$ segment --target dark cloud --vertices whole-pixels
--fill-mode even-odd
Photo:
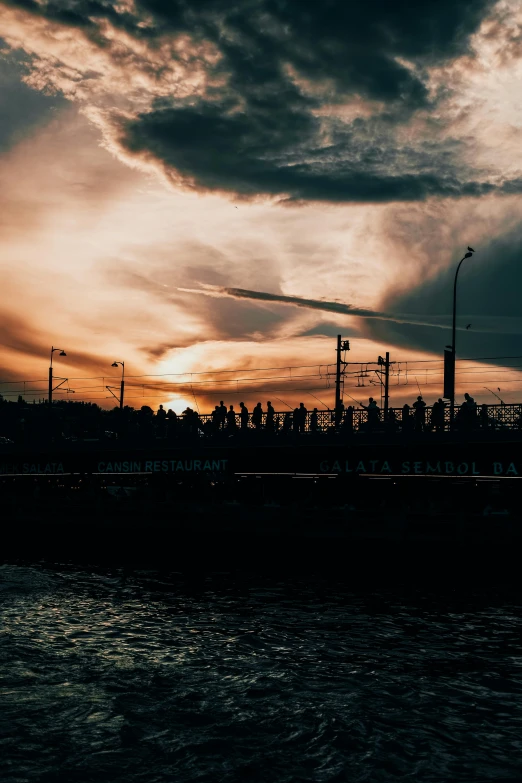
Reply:
[[[370,3],[348,3],[342,0],[245,0],[236,3],[225,0],[199,0],[195,3],[185,0],[138,0],[136,7],[153,21],[149,29],[159,34],[166,30],[187,31],[218,43],[235,85],[245,91],[257,88],[272,80],[282,83],[282,64],[289,63],[301,74],[312,81],[329,78],[341,89],[352,91],[374,99],[411,101],[416,104],[426,101],[425,87],[414,71],[396,60],[402,58],[425,64],[439,62],[467,51],[470,34],[476,30],[488,8],[493,5],[492,0],[428,0],[420,5],[403,0],[391,3],[387,0],[374,0]]]
[[[423,66],[465,52],[470,33],[475,30],[490,2],[432,3],[414,8],[408,3],[381,2],[366,4],[335,2],[280,2],[268,0],[239,5],[223,15],[218,26],[215,15],[197,14],[205,35],[218,45],[224,59],[220,67],[228,77],[228,86],[222,95],[195,101],[160,103],[132,120],[121,123],[120,144],[135,155],[153,154],[187,184],[206,190],[222,190],[248,196],[260,193],[297,200],[385,202],[396,200],[420,200],[432,196],[482,195],[493,187],[459,168],[456,145],[428,142],[419,147],[396,140],[396,130],[409,120],[414,109],[428,106],[428,96],[423,80]],[[316,115],[323,103],[339,103],[354,96],[386,104],[378,116],[348,123]],[[321,88],[315,96],[300,89],[287,70],[290,65],[296,74]],[[168,17],[165,4],[145,1],[141,6],[165,21]],[[413,59],[418,67],[401,66],[396,58]]]
[[[468,52],[470,38],[493,5],[495,0],[429,0],[423,3],[376,1],[354,4],[343,0],[197,0],[136,0],[134,15],[111,3],[79,0],[73,3],[26,0],[9,0],[9,4],[81,31],[93,43],[119,58],[123,47],[115,47],[103,34],[102,21],[143,41],[153,52],[167,36],[186,36],[191,42],[176,55],[185,66],[198,65],[206,74],[206,84],[191,93],[157,96],[146,111],[112,117],[112,131],[123,151],[159,163],[179,183],[200,190],[221,191],[252,197],[259,194],[295,200],[325,200],[335,202],[376,202],[423,200],[430,196],[479,196],[494,190],[520,192],[520,181],[493,184],[485,173],[463,164],[469,139],[457,143],[449,139],[443,119],[433,120],[416,134],[404,133],[417,112],[435,108],[437,97],[428,94],[426,69]],[[340,107],[351,101],[367,104],[361,116],[344,119]],[[216,57],[203,53],[205,43],[213,47]],[[160,65],[155,76],[160,84],[163,72]],[[143,66],[150,75],[151,62]]]
[[[185,274],[189,281],[194,279],[194,270],[180,270],[167,275],[163,270],[147,275],[125,269],[114,269],[105,273],[105,278],[112,283],[148,293],[167,304],[187,307],[187,294],[190,298],[190,314],[200,315],[205,322],[205,335],[207,339],[218,340],[242,340],[262,333],[268,339],[288,318],[288,309],[278,303],[277,298],[265,300],[268,306],[260,307],[247,301],[250,297],[238,296],[232,301],[215,297],[211,299],[194,296],[190,290],[172,286],[173,276],[177,274],[177,283]],[[159,346],[143,347],[144,352],[154,358],[159,358],[173,348],[183,347],[192,343],[192,338],[179,339],[173,335]],[[169,285],[158,281],[169,279]],[[170,330],[175,333],[175,327],[166,327]],[[215,279],[216,275],[208,275]]]
[[[115,27],[139,35],[145,36],[146,32],[138,24],[139,20],[121,8],[117,10],[113,2],[98,2],[94,0],[73,0],[69,2],[65,0],[53,0],[41,2],[34,0],[2,0],[2,4],[8,7],[18,8],[36,16],[45,18],[55,23],[71,28],[80,29],[90,36],[97,42],[103,45],[104,39],[100,36],[98,24],[100,20],[109,21]]]
[[[184,340],[168,341],[150,346],[148,345],[141,348],[142,353],[151,359],[158,360],[162,358],[170,352],[170,351],[182,348],[186,348],[193,345],[193,338],[188,338]]]
[[[34,357],[45,355],[42,351],[42,343],[32,325],[19,316],[3,311],[0,317],[0,346],[19,352],[27,356]]]
[[[457,336],[457,353],[462,357],[490,357],[522,354],[521,333],[516,327],[521,317],[520,292],[522,288],[522,231],[519,230],[491,240],[487,246],[476,248],[478,252],[472,258],[465,260],[459,273],[457,295],[457,321],[459,328]],[[426,280],[404,292],[391,294],[381,305],[392,310],[412,310],[425,314],[427,320],[433,315],[445,314],[449,323],[451,318],[454,276],[459,258],[454,264],[442,271],[433,279]],[[387,340],[395,345],[431,351],[441,356],[445,345],[451,342],[450,333],[418,326],[413,327],[404,323],[387,324],[385,328],[379,322],[367,320],[366,327],[369,335],[376,340]],[[491,323],[492,329],[479,328],[484,321]],[[470,329],[464,329],[468,323],[472,323]],[[513,328],[509,327],[512,318]]]
[[[346,316],[353,316],[384,321],[400,322],[404,320],[411,324],[447,328],[447,323],[437,323],[435,317],[431,323],[427,323],[422,314],[418,316],[406,314],[380,312],[336,301],[318,300],[267,292],[229,287],[210,286],[198,289],[180,288],[181,292],[200,295],[214,299],[223,297],[242,300],[253,300],[264,303],[279,303],[307,309],[330,312]]]
[[[324,321],[321,322],[312,327],[300,332],[299,337],[315,337],[319,336],[336,337],[340,331],[339,325],[335,323]],[[362,337],[361,332],[357,329],[353,327],[348,328],[343,324],[342,331],[343,337]]]
[[[26,318],[4,311],[0,317],[0,348],[6,348],[19,354],[24,358],[37,359],[41,361],[41,378],[46,380],[51,348],[55,336],[38,330],[33,323],[29,322]],[[59,358],[59,366],[54,373],[65,373],[72,368],[91,371],[101,376],[105,373],[110,373],[108,369],[114,359],[72,349],[65,344],[68,356]],[[20,379],[20,372],[14,372],[15,379]],[[4,375],[3,380],[9,380],[9,375]],[[34,378],[34,372],[30,376]],[[9,374],[13,377],[13,373]]]
[[[315,300],[251,290],[213,286],[207,286],[199,289],[179,289],[183,291],[213,298],[229,297],[235,299],[247,299],[263,302],[276,302],[313,310],[323,311],[361,318],[366,324],[365,337],[370,336],[380,341],[387,341],[393,344],[405,344],[401,339],[401,333],[428,334],[433,344],[450,339],[451,313],[445,314],[444,307],[438,309],[436,304],[432,303],[432,308],[427,308],[421,298],[405,296],[404,300],[391,302],[392,307],[387,311],[379,311],[362,308],[336,301]],[[513,336],[522,334],[522,318],[517,314],[505,313],[499,314],[476,309],[477,316],[469,316],[469,310],[460,310],[465,313],[458,324],[459,336],[466,333],[465,320],[474,319],[474,331],[479,335],[498,335],[491,342],[500,335],[508,334]],[[407,312],[397,309],[403,306],[418,308],[418,312]],[[367,326],[371,322],[386,322],[386,329],[377,326]],[[420,335],[416,340],[423,341]]]
[[[383,314],[378,314],[368,309],[353,307],[352,305],[339,302],[331,302],[264,292],[250,290],[231,287],[219,289],[214,292],[208,288],[208,294],[211,295],[218,294],[240,299],[251,299],[266,302],[279,302],[305,308],[321,310],[333,312],[345,315],[351,315],[373,317],[386,316]],[[207,293],[204,289],[201,293]]]
[[[466,181],[456,162],[455,150],[443,150],[446,161],[444,166],[435,144],[426,144],[421,150],[410,144],[397,149],[389,145],[393,123],[381,120],[354,123],[354,127],[338,127],[332,131],[332,140],[327,147],[315,147],[314,143],[320,134],[320,120],[286,107],[277,107],[275,103],[268,112],[229,113],[226,107],[200,103],[197,107],[166,108],[145,113],[121,124],[120,142],[130,153],[154,156],[183,179],[185,184],[199,189],[228,191],[245,196],[261,194],[284,195],[293,200],[309,200],[341,202],[380,202],[419,200],[432,196],[481,196],[494,190],[494,185],[470,179]],[[521,184],[513,182],[508,186],[516,190]]]

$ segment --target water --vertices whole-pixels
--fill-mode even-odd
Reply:
[[[520,781],[522,777],[522,597],[492,589],[464,594],[456,589],[445,594],[427,590],[356,591],[339,580],[217,575],[193,578],[153,571],[120,572],[100,568],[42,564],[0,566],[0,762],[2,783],[129,783],[265,781],[271,783],[309,781]]]

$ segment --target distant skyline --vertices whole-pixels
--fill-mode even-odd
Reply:
[[[128,376],[145,376],[142,404],[194,407],[190,373],[240,368],[237,378],[253,378],[253,368],[328,364],[335,360],[335,334],[351,339],[350,362],[370,362],[389,349],[393,361],[406,361],[428,399],[442,395],[441,373],[420,374],[419,367],[440,368],[444,348],[449,342],[453,271],[469,244],[477,251],[463,266],[459,280],[458,357],[522,357],[522,161],[522,7],[518,0],[431,0],[422,4],[296,0],[121,0],[117,2],[0,0],[0,381],[45,379],[51,345],[65,347],[68,356],[56,361],[56,374],[73,378],[74,397],[112,406],[103,387],[120,380],[111,362],[124,359]],[[462,363],[456,392],[471,391],[479,402],[495,402],[484,386],[501,389],[506,403],[522,399],[521,359]],[[230,383],[230,393],[201,387],[199,406],[208,410],[221,397],[232,403],[266,401],[270,380]],[[187,373],[181,393],[166,385],[145,400],[145,384],[171,373]],[[391,405],[416,398],[417,381],[391,387]],[[333,385],[321,370],[310,391],[333,404]],[[282,400],[314,407],[312,396],[299,391],[277,393]]]

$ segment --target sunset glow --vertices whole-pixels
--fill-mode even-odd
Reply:
[[[512,0],[428,4],[410,14],[383,4],[379,28],[361,4],[307,5],[309,13],[290,10],[291,3],[207,4],[129,2],[100,4],[95,13],[87,3],[0,1],[2,115],[0,129],[1,393],[14,400],[20,392],[28,401],[45,397],[50,347],[64,344],[68,357],[55,360],[57,376],[67,377],[76,397],[110,407],[116,402],[104,387],[120,382],[113,360],[125,360],[128,404],[209,410],[219,402],[251,405],[271,394],[285,404],[332,405],[336,334],[351,340],[350,370],[344,390],[355,398],[380,395],[379,380],[369,365],[388,349],[392,359],[391,404],[442,395],[442,354],[450,339],[453,272],[469,243],[478,251],[462,269],[459,292],[457,392],[470,391],[478,401],[493,401],[489,386],[507,401],[517,401],[522,391],[521,247],[522,11]]]

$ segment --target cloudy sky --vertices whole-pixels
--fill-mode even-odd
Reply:
[[[333,391],[327,365],[335,360],[335,334],[351,339],[349,394],[366,396],[377,388],[370,363],[388,349],[393,359],[392,404],[414,398],[419,383],[427,400],[442,393],[440,357],[449,341],[453,271],[469,244],[478,252],[463,265],[459,285],[458,392],[471,391],[479,401],[494,401],[486,386],[515,402],[522,393],[521,359],[487,358],[522,356],[522,7],[519,0],[452,0],[348,2],[329,0],[0,0],[0,371],[3,391],[44,390],[51,344],[67,350],[67,359],[56,359],[56,374],[67,378],[76,396],[110,405],[105,387],[119,380],[110,363],[125,360],[130,405],[167,403],[178,410],[197,399],[203,410],[222,398],[235,403],[269,398],[332,404]]]

